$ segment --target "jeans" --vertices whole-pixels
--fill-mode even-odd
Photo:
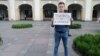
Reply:
[[[67,43],[68,33],[69,28],[67,31],[60,33],[62,32],[56,32],[55,30],[55,41],[54,52],[54,56],[58,56],[58,49],[60,42],[61,38],[62,39],[64,48],[64,55],[67,56],[68,56],[68,54]]]

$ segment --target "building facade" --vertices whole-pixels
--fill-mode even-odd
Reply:
[[[51,20],[49,19],[53,18],[53,12],[54,14],[57,10],[57,6],[59,2],[60,1],[66,2],[65,3],[66,10],[67,10],[72,13],[72,18],[73,16],[74,20],[91,21],[96,20],[100,17],[100,0],[4,0],[0,0],[0,20],[40,20],[38,21],[45,20]]]

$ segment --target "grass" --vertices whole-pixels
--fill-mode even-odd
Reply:
[[[24,23],[26,24],[22,23],[24,24],[14,24],[13,23],[12,28],[17,29],[29,28],[33,27],[32,26],[32,24],[28,24]]]
[[[71,26],[70,24],[70,29],[80,29],[81,28],[81,24],[72,24]]]
[[[3,42],[3,41],[0,35],[0,46]]]

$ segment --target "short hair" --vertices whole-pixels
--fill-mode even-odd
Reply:
[[[58,5],[62,4],[66,5],[65,4],[64,2],[59,2]]]

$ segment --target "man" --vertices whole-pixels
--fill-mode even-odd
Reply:
[[[58,56],[58,49],[60,42],[61,38],[62,39],[64,48],[64,52],[65,56],[68,56],[67,43],[68,35],[69,31],[68,33],[69,29],[69,26],[67,25],[54,25],[55,28],[55,36],[54,34],[55,38],[55,42],[54,51],[54,56]],[[64,13],[65,9],[65,3],[63,2],[59,2],[58,5],[58,13]],[[53,24],[53,20],[52,19],[52,24]],[[53,26],[53,25],[52,25],[52,26]]]

